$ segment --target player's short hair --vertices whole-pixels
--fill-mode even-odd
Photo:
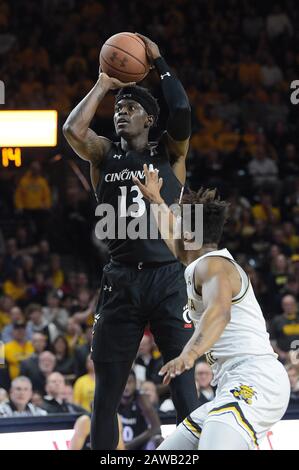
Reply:
[[[140,86],[133,86],[129,87],[121,88],[118,92],[115,98],[115,103],[123,99],[130,99],[135,101],[142,105],[146,112],[154,117],[154,125],[156,125],[160,112],[160,108],[157,99],[150,93],[148,89]]]
[[[208,189],[200,188],[197,192],[191,191],[183,195],[180,205],[187,204],[191,204],[191,227],[192,231],[195,231],[195,207],[198,203],[203,205],[203,244],[218,244],[222,235],[224,225],[227,219],[227,210],[229,206],[228,202],[221,200],[217,193],[217,189]]]

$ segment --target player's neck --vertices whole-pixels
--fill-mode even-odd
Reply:
[[[133,137],[129,140],[125,140],[124,138],[121,138],[121,146],[122,150],[126,152],[132,150],[134,150],[140,152],[149,147],[148,139],[148,135],[142,134],[137,136]]]
[[[197,259],[205,254],[213,251],[218,250],[218,248],[217,244],[205,244],[198,250],[191,250],[185,251],[188,266],[190,264]]]
[[[210,244],[204,244],[199,251],[199,256],[202,256],[207,253],[213,251],[218,250],[218,245],[216,244],[212,244],[212,243]]]

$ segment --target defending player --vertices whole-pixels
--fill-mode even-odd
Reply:
[[[284,416],[289,401],[290,387],[287,373],[271,347],[263,315],[248,277],[241,267],[235,261],[227,249],[218,249],[226,214],[227,204],[216,197],[216,190],[201,190],[184,196],[180,205],[188,204],[191,211],[192,226],[190,231],[184,231],[183,225],[180,238],[174,239],[180,219],[172,214],[160,193],[164,181],[158,175],[158,171],[145,165],[146,184],[134,178],[143,195],[153,204],[152,208],[163,237],[174,254],[186,265],[185,276],[189,301],[189,311],[196,325],[193,336],[183,349],[180,355],[163,366],[160,372],[166,384],[194,366],[195,359],[205,354],[213,369],[214,377],[212,384],[218,386],[215,398],[188,415],[173,434],[163,442],[159,449],[188,449],[213,450],[226,449],[243,450],[256,448],[260,440],[271,427]],[[194,241],[192,234],[203,229],[203,244],[188,250]],[[203,204],[203,225],[196,224],[195,211],[195,204]],[[170,226],[162,225],[159,213],[170,218]]]

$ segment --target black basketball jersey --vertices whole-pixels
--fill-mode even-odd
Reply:
[[[148,426],[139,407],[138,402],[138,398],[139,392],[136,390],[133,401],[129,404],[125,405],[121,403],[119,406],[118,413],[120,417],[122,423],[123,429],[123,439],[125,443],[132,441],[133,439],[141,434],[148,429]]]
[[[150,204],[143,196],[140,190],[132,180],[132,175],[136,176],[140,181],[144,182],[143,164],[153,164],[155,168],[159,169],[159,176],[163,178],[163,183],[161,194],[166,203],[170,205],[176,202],[179,198],[182,185],[174,174],[169,161],[168,150],[161,139],[160,141],[149,145],[143,152],[131,151],[126,152],[121,149],[120,143],[113,143],[112,147],[102,162],[100,169],[100,179],[96,189],[96,197],[99,205],[97,209],[103,204],[108,204],[112,206],[115,214],[114,221],[114,227],[109,218],[108,236],[106,240],[112,258],[117,261],[130,263],[149,262],[172,262],[175,258],[162,239],[158,230],[156,240],[150,237],[150,216]],[[136,226],[139,231],[142,223],[142,235],[135,239],[131,239],[131,234]],[[105,213],[100,219],[99,223],[105,219]]]

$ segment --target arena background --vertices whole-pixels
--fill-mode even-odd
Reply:
[[[71,395],[77,379],[86,373],[84,360],[87,355],[94,304],[107,254],[105,247],[94,235],[96,204],[90,184],[88,165],[80,160],[68,146],[62,134],[62,125],[71,110],[94,85],[98,73],[98,57],[101,46],[110,35],[123,31],[139,32],[148,36],[156,42],[187,90],[192,108],[192,135],[187,163],[187,180],[190,188],[217,187],[221,195],[230,201],[230,215],[222,242],[248,272],[281,360],[288,369],[292,386],[292,393],[288,416],[295,419],[299,413],[299,368],[295,350],[290,356],[291,342],[299,339],[299,203],[298,110],[295,80],[299,79],[299,8],[294,0],[256,2],[232,0],[190,0],[138,2],[80,0],[0,1],[0,338],[9,352],[0,372],[1,401],[5,402],[11,380],[21,373],[20,362],[33,352],[31,343],[20,353],[5,345],[13,340],[12,323],[25,321],[27,339],[31,340],[33,331],[47,331],[49,339],[46,348],[56,355],[56,369],[66,377],[68,400],[83,404]],[[33,129],[32,143],[26,146],[19,140],[22,128],[16,122],[10,141],[2,130],[8,115],[3,112],[16,110],[57,110],[57,142],[38,144],[39,131]],[[114,99],[112,93],[104,99],[91,126],[98,132],[115,140],[112,118]],[[142,82],[159,100],[162,112],[158,127],[151,136],[153,141],[164,127],[167,113],[155,71]],[[14,425],[3,417],[0,423],[0,432],[36,429],[38,419],[16,418]],[[159,353],[148,334],[143,345],[152,355],[155,366],[152,375],[142,372],[159,386],[156,370],[160,363]],[[65,339],[55,344],[48,319],[54,311],[57,330]],[[71,428],[74,420],[58,418],[57,428]],[[161,413],[162,422],[173,422],[173,412]],[[36,403],[41,403],[43,390],[34,396]],[[48,429],[47,422],[42,420],[41,429]],[[32,321],[32,311],[41,310],[35,317]],[[168,395],[160,397],[159,407]]]

